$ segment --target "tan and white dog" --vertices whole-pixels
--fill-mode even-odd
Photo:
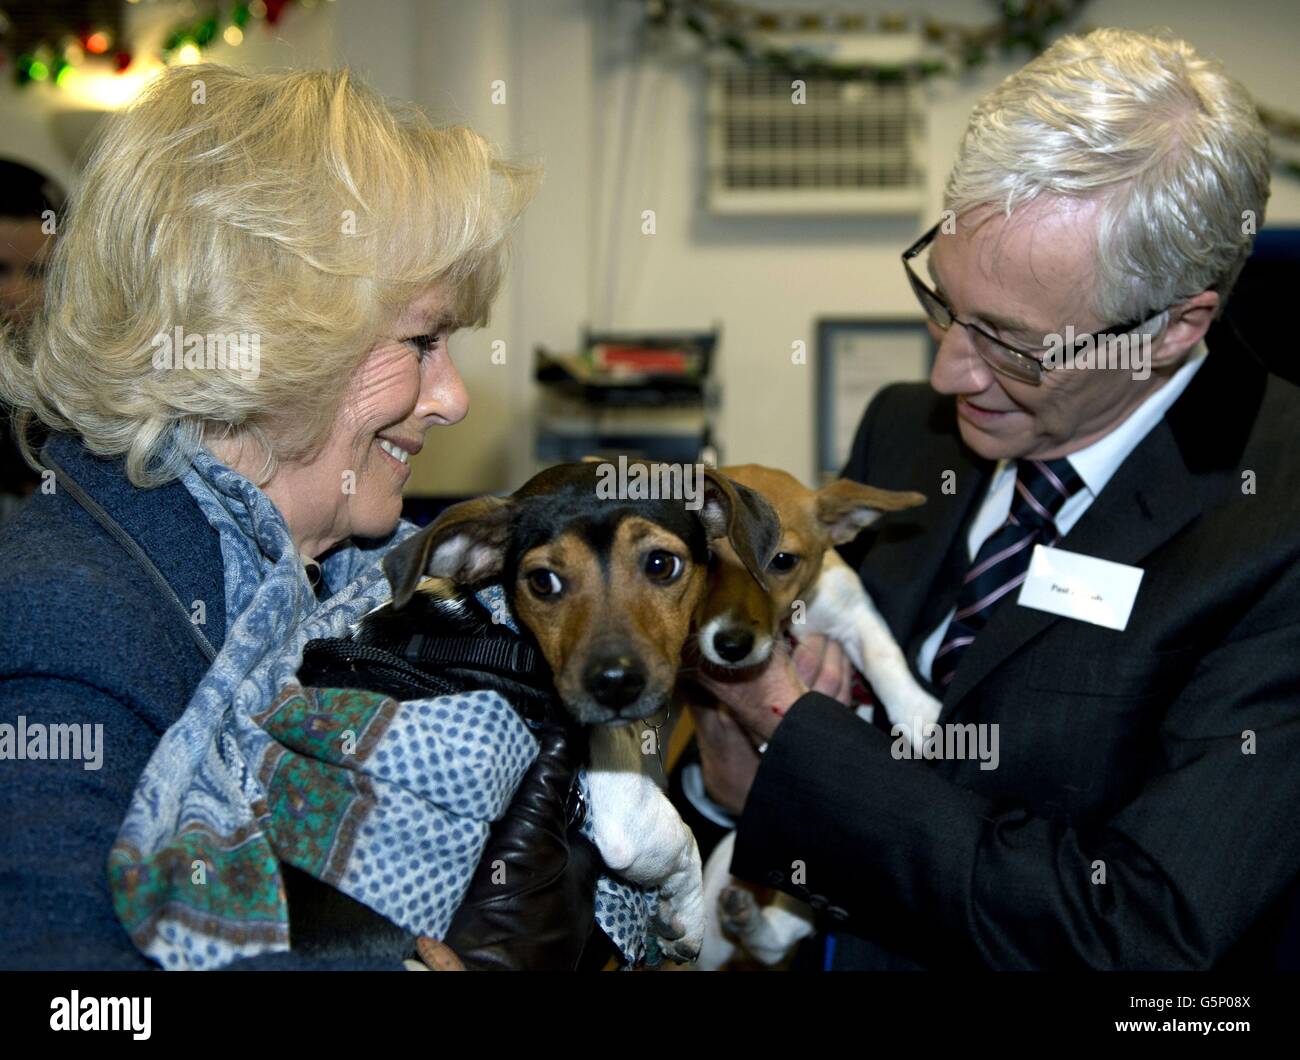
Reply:
[[[833,548],[852,540],[883,513],[924,504],[923,494],[883,490],[841,479],[813,491],[783,471],[755,465],[722,468],[724,476],[757,492],[776,510],[781,522],[781,542],[760,586],[723,540],[714,543],[715,561],[697,635],[699,651],[714,669],[743,670],[765,663],[788,628],[797,638],[822,633],[841,643],[852,664],[866,677],[893,725],[915,744],[939,714],[940,704],[913,679],[903,654],[859,579]],[[794,944],[813,932],[812,910],[780,891],[769,905],[762,906],[754,889],[729,875],[735,836],[731,833],[715,848],[704,869],[705,939],[697,967],[703,971],[722,967],[741,949],[767,965],[781,962]]]

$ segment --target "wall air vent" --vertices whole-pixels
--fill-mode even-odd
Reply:
[[[768,66],[727,59],[709,65],[707,200],[712,212],[799,215],[892,215],[918,213],[926,206],[923,90],[913,82],[845,79],[824,72],[800,76]],[[800,37],[783,38],[781,44],[814,50],[825,63],[905,61],[920,50],[916,39],[893,34],[876,37],[832,37],[819,47]]]

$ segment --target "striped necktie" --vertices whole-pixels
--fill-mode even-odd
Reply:
[[[954,613],[932,665],[932,679],[941,690],[951,683],[962,655],[987,622],[999,603],[1024,582],[1034,544],[1053,545],[1060,538],[1054,519],[1064,502],[1083,487],[1082,480],[1065,457],[1051,461],[1019,460],[1012,503],[1006,522],[984,542],[963,581]]]

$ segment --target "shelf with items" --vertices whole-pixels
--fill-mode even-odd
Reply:
[[[580,459],[586,456],[624,454],[655,460],[684,463],[707,460],[714,455],[715,440],[713,422],[719,394],[711,370],[720,332],[670,333],[585,333],[578,353],[556,353],[539,346],[535,352],[535,378],[540,388],[535,455],[540,464]]]

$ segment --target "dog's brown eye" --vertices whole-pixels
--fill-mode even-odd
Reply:
[[[547,569],[538,569],[529,573],[526,577],[529,586],[538,597],[546,597],[559,594],[562,589],[562,583],[557,574]]]
[[[791,571],[800,561],[801,557],[796,554],[782,552],[778,552],[769,563],[769,569],[778,573],[785,573]]]
[[[670,582],[676,579],[683,569],[683,562],[678,556],[663,550],[655,550],[648,554],[645,561],[645,573],[652,580],[664,583]]]

